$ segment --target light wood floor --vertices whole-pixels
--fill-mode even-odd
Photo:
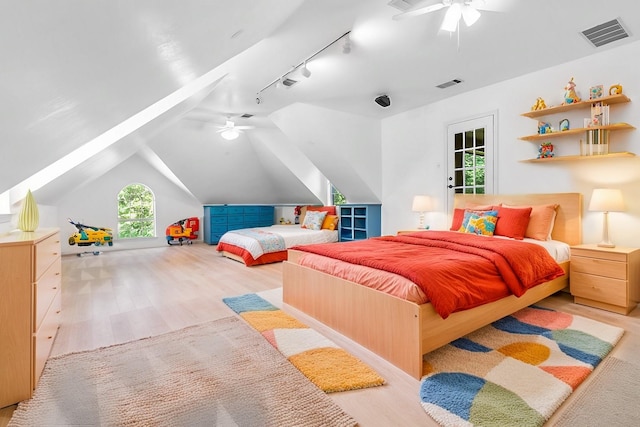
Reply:
[[[219,256],[213,247],[203,244],[111,252],[96,256],[63,256],[63,322],[53,347],[52,356],[111,345],[176,330],[191,325],[233,315],[232,311],[221,301],[223,297],[270,290],[267,295],[277,300],[281,283],[281,263],[248,268],[239,263]],[[385,386],[362,390],[329,394],[331,398],[363,426],[437,426],[420,407],[418,395],[419,382],[362,347],[286,305],[285,310],[366,362],[380,373],[388,382]],[[541,304],[559,310],[580,315],[623,327],[627,331],[613,353],[617,357],[633,363],[640,363],[636,355],[640,353],[640,309],[636,309],[628,317],[573,304],[569,295],[561,294],[546,299]],[[16,406],[0,409],[0,427],[6,426]],[[553,426],[553,417],[548,424]]]

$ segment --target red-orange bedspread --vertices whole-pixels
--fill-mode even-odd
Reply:
[[[361,241],[297,246],[292,248],[398,274],[412,281],[422,288],[437,312],[444,318],[456,311],[472,308],[513,294],[519,297],[532,287],[563,275],[564,271],[543,247],[530,243],[455,232],[431,231],[394,236],[385,236]]]

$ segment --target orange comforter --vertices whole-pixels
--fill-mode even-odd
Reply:
[[[430,231],[394,236],[387,236],[351,242],[297,246],[296,249],[391,272],[405,277],[421,287],[438,313],[444,318],[456,311],[472,308],[513,294],[519,297],[532,287],[564,275],[563,270],[543,247],[531,243],[446,231]]]

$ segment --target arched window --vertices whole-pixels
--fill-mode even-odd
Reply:
[[[153,192],[146,186],[142,184],[130,184],[122,189],[118,195],[118,238],[140,238],[155,237],[155,198]]]

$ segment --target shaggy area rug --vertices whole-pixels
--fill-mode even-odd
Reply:
[[[467,426],[471,425],[535,427],[542,426],[566,399],[583,381],[613,348],[623,334],[623,329],[582,317],[538,307],[529,307],[485,327],[425,356],[425,375],[421,381],[420,396],[423,409],[442,426]]]
[[[307,379],[258,334],[237,317],[229,317],[166,334],[101,349],[49,358],[33,399],[20,403],[9,423],[10,427],[29,426],[147,426],[151,425],[164,426],[355,426],[356,422]]]
[[[372,387],[383,385],[385,381],[379,374],[359,359],[350,354],[322,335],[281,310],[256,294],[248,294],[235,297],[223,298],[224,302],[250,325],[258,331],[313,383],[326,393]]]

